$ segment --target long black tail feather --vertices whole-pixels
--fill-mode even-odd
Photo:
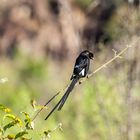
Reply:
[[[59,105],[61,102],[62,97],[60,100],[50,112],[45,119],[46,121],[55,110]]]
[[[77,77],[73,79],[67,90],[63,96],[59,105],[58,110],[61,110],[67,99],[69,95],[73,89],[75,85],[79,79],[78,77]]]
[[[61,110],[62,107],[62,108],[71,91],[70,93],[79,79],[79,78],[74,78],[70,84],[64,95],[62,97],[59,102],[54,106],[54,108],[50,111],[50,113],[47,115],[47,117],[44,119],[47,120],[50,116],[55,110],[58,107],[58,110]],[[59,106],[59,107],[58,106]]]

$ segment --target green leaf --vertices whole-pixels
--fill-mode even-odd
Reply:
[[[0,126],[0,137],[1,135],[1,134],[5,133],[4,132],[2,128]]]
[[[32,107],[35,108],[36,106],[36,101],[33,99],[32,98],[31,103]]]
[[[6,137],[10,140],[15,139],[15,135],[11,134],[10,134]]]
[[[15,120],[16,116],[15,118],[15,115],[11,114],[8,114],[4,115],[3,119],[9,118],[10,119]]]
[[[6,108],[4,109],[5,113],[7,113],[11,112],[11,109],[10,108]]]
[[[28,113],[24,112],[20,112],[24,114],[27,120],[31,120],[31,119]]]
[[[4,110],[5,108],[1,103],[0,106],[0,110]]]
[[[16,118],[15,119],[15,120],[7,124],[3,127],[4,132],[5,131],[13,126],[17,124],[19,124],[20,128],[22,125],[22,121],[20,119]]]
[[[26,119],[24,120],[26,124],[25,125],[26,129],[34,129],[34,122],[32,122],[30,117],[28,113],[24,112],[20,112],[23,113],[25,115]]]
[[[19,138],[26,134],[28,134],[28,132],[27,131],[23,131],[18,133],[17,133],[15,137],[15,139]]]
[[[17,118],[16,117],[15,122],[19,124],[20,127],[22,127],[22,123],[21,119]]]
[[[4,126],[3,129],[5,131],[15,125],[16,123],[17,122],[13,121],[9,123]]]
[[[5,116],[4,114],[3,120],[7,118],[14,120],[12,121],[16,123],[14,124],[19,124],[20,126],[21,127],[22,127],[22,123],[21,119],[12,114],[6,114]]]
[[[33,131],[34,127],[34,122],[27,122],[25,126],[27,130],[28,129],[32,129]]]
[[[24,119],[25,123],[30,123],[31,121],[31,119],[28,113],[24,112],[20,112],[24,114],[26,119],[25,120]]]
[[[1,104],[0,105],[0,110],[2,110],[6,113],[12,112],[11,111],[11,109],[6,107]]]

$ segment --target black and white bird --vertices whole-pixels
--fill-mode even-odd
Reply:
[[[79,56],[77,57],[74,68],[73,73],[70,80],[71,80],[71,82],[65,93],[60,100],[51,111],[47,116],[45,119],[46,120],[48,119],[50,115],[54,112],[54,111],[58,106],[58,110],[61,110],[67,99],[69,95],[73,89],[75,85],[78,81],[79,79],[84,77],[88,75],[87,74],[89,69],[90,62],[90,59],[93,59],[94,57],[93,53],[88,51],[89,50],[84,50],[86,51],[81,52]]]

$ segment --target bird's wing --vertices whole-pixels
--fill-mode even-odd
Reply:
[[[83,74],[81,73],[83,69],[87,67],[88,63],[88,59],[86,58],[78,58],[76,61],[74,68],[73,73],[71,77],[71,80],[77,75]],[[84,72],[86,72],[85,69]]]
[[[77,61],[74,68],[84,68],[88,65],[87,64],[88,59],[84,58],[86,59],[83,59],[79,61]]]

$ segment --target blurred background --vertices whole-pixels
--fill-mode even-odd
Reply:
[[[109,60],[114,56],[113,49],[119,52],[139,38],[140,34],[140,0],[11,0],[0,0],[0,79],[5,77],[9,80],[4,83],[0,83],[0,103],[10,108],[14,114],[20,116],[21,111],[28,112],[32,117],[37,112],[34,112],[30,102],[34,99],[38,104],[42,105],[52,97],[55,93],[64,88],[69,83],[72,72],[75,59],[82,50],[87,49],[95,53],[95,60],[91,62],[90,73]],[[61,112],[55,112],[46,122],[44,119],[50,110],[60,98],[62,94],[57,97],[54,101],[49,104],[48,109],[43,111],[36,119],[35,126],[35,132],[31,132],[30,136],[35,140],[41,139],[40,132],[46,130],[55,128],[60,123],[62,123],[63,132],[59,131],[54,132],[50,139],[65,140],[79,140],[93,139],[96,140],[140,140],[140,61],[140,41],[137,41],[129,50],[125,52],[122,59],[118,59],[97,73],[80,85],[75,88]],[[9,132],[15,133],[17,128],[9,128]]]

